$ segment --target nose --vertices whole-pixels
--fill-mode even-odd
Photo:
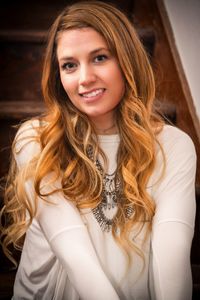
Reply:
[[[86,65],[84,65],[80,67],[79,80],[79,84],[85,86],[83,85],[88,85],[96,81],[96,75],[92,67],[93,66]]]

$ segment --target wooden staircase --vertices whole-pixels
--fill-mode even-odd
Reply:
[[[12,127],[25,119],[43,112],[44,110],[40,85],[43,56],[48,28],[55,18],[65,5],[75,1],[48,1],[42,0],[40,1],[17,1],[17,3],[13,1],[4,2],[0,4],[0,62],[1,74],[0,97],[0,166],[0,177],[4,176],[8,169],[11,142],[16,132],[16,128]],[[200,295],[200,210],[199,204],[200,198],[200,142],[199,135],[195,121],[195,116],[192,115],[189,102],[184,92],[184,88],[180,78],[168,38],[166,24],[163,20],[161,10],[156,0],[126,1],[118,0],[112,2],[124,10],[135,25],[139,35],[147,50],[156,76],[157,94],[158,104],[160,104],[162,113],[168,120],[189,134],[193,140],[196,147],[198,159],[198,165],[196,185],[197,215],[195,233],[192,249],[191,257],[194,287],[193,292],[193,299],[198,299]],[[10,299],[12,293],[12,289],[15,273],[10,264],[0,250],[0,299]],[[1,194],[0,206],[2,206],[3,199]]]

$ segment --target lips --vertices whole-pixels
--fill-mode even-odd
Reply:
[[[95,97],[103,93],[105,89],[101,88],[97,89],[87,92],[81,93],[80,94],[81,96],[86,98],[90,98]]]

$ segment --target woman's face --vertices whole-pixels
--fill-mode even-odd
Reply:
[[[59,64],[60,76],[62,84],[69,98],[76,108],[87,115],[98,127],[101,123],[102,127],[110,126],[114,120],[114,110],[123,97],[125,89],[124,79],[117,60],[111,53],[103,37],[92,28],[84,28],[82,29],[74,29],[65,31],[59,36],[57,48],[57,55]]]

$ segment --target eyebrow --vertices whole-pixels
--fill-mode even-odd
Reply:
[[[102,47],[95,49],[90,52],[89,55],[91,56],[103,50],[106,51],[110,52],[111,51],[107,48]],[[67,57],[69,56],[63,56],[65,57],[61,57],[60,60],[61,61],[72,60],[75,58],[71,56]]]

